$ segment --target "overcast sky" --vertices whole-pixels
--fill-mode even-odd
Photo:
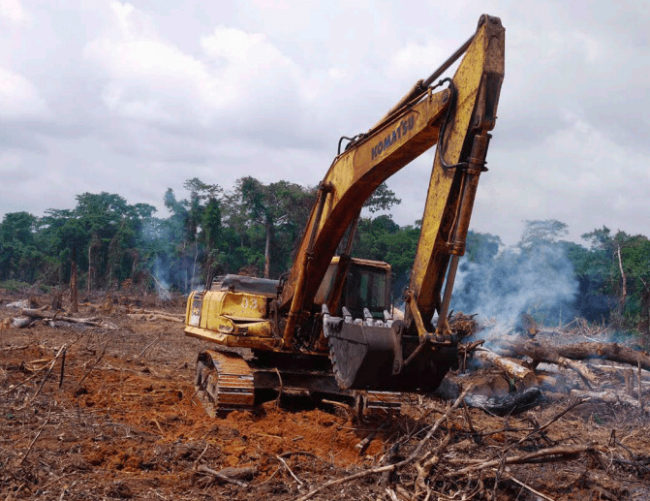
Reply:
[[[471,34],[482,11],[501,17],[506,30],[506,70],[497,123],[488,154],[489,171],[481,179],[471,228],[500,235],[507,243],[518,239],[525,219],[558,219],[568,224],[573,238],[602,225],[632,233],[650,234],[650,5],[646,2],[541,2],[269,1],[227,2],[142,0],[129,3],[102,1],[0,0],[0,214],[24,209],[40,216],[46,208],[72,208],[76,193],[108,191],[122,194],[130,203],[147,202],[162,208],[162,195],[168,186],[181,194],[183,180],[193,177],[228,188],[241,176],[252,175],[267,183],[281,179],[315,186],[329,167],[339,137],[367,130],[418,78],[426,77]],[[397,174],[387,183],[404,200],[392,213],[401,225],[420,219],[432,160],[430,151]]]

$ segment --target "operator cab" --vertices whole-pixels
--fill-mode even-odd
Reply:
[[[385,262],[355,258],[352,258],[349,263],[344,286],[342,292],[337,312],[330,312],[335,315],[341,315],[341,306],[346,306],[354,318],[363,318],[363,307],[368,308],[374,318],[383,319],[383,310],[390,310],[390,294],[391,266]],[[316,294],[314,303],[319,305],[327,303],[332,293],[340,261],[339,256],[334,256]]]

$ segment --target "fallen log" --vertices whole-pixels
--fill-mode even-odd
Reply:
[[[650,370],[650,355],[645,352],[639,351],[614,343],[588,342],[554,346],[543,345],[538,342],[528,341],[529,342],[502,343],[499,348],[503,354],[518,356],[527,356],[538,362],[545,362],[556,363],[561,358],[577,360],[604,359],[636,366],[640,365],[642,369]]]
[[[619,378],[623,380],[626,378],[625,373],[634,370],[626,365],[612,365],[605,363],[593,363],[589,366],[595,370],[606,374],[610,374]],[[650,380],[644,379],[644,381],[650,381]]]
[[[579,361],[574,360],[564,357],[558,357],[558,358],[556,363],[561,367],[568,368],[576,372],[590,389],[597,383],[597,378],[595,374],[591,371],[587,365]]]
[[[14,308],[16,309],[29,308],[30,304],[28,299],[22,299],[24,300],[13,301],[15,302],[8,303],[4,306],[7,308]]]
[[[184,318],[185,314],[183,313],[172,313],[167,311],[155,310],[151,310],[140,308],[132,308],[134,309],[129,309],[128,314],[143,314],[156,315],[167,316],[177,318]]]
[[[29,326],[34,320],[34,319],[27,316],[23,316],[19,317],[14,317],[11,322],[11,326],[17,328],[24,328]]]
[[[32,319],[42,319],[48,321],[61,321],[71,323],[80,324],[111,329],[117,329],[117,327],[114,323],[99,319],[97,317],[83,318],[78,318],[66,316],[62,316],[47,314],[35,309],[22,309],[21,314],[31,318]]]
[[[533,377],[533,371],[515,362],[503,357],[492,351],[482,347],[475,350],[473,353],[474,358],[491,364],[505,371],[510,377],[523,380],[527,377]]]
[[[617,393],[613,391],[599,391],[601,392],[591,391],[585,392],[580,390],[574,389],[570,392],[571,396],[582,398],[588,398],[594,400],[599,400],[606,403],[614,403],[612,404],[624,403],[631,406],[636,407],[640,406],[639,400],[621,392]]]
[[[184,319],[177,317],[167,315],[148,313],[130,313],[126,315],[131,318],[142,320],[161,320],[179,323],[184,323]]]

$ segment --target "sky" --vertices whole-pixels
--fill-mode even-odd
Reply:
[[[144,0],[130,2],[0,0],[0,214],[24,210],[40,216],[49,208],[73,208],[77,193],[106,191],[123,195],[130,203],[145,202],[161,208],[164,191],[171,186],[181,197],[183,181],[195,177],[228,189],[242,176],[251,175],[265,182],[284,180],[315,186],[324,175],[336,151],[339,138],[368,130],[419,78],[425,78],[473,33],[482,12],[500,17],[506,30],[506,63],[497,121],[487,158],[489,171],[481,177],[471,226],[472,230],[497,234],[510,244],[519,239],[525,220],[557,219],[568,224],[572,240],[602,225],[632,233],[650,233],[650,10],[644,1],[515,1],[509,2],[288,1],[254,0],[245,2]],[[398,224],[411,224],[421,217],[433,156],[430,150],[391,178],[388,184],[403,201],[391,211]]]

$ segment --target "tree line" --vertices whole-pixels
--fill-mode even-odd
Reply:
[[[192,178],[183,183],[188,196],[181,198],[169,187],[162,198],[169,215],[161,217],[154,206],[141,203],[129,204],[122,195],[107,193],[84,193],[76,196],[76,206],[71,210],[49,209],[40,217],[24,212],[5,213],[0,227],[0,287],[20,282],[61,287],[75,280],[83,294],[119,289],[125,285],[185,293],[204,284],[209,277],[230,272],[277,278],[291,267],[294,249],[308,218],[316,189],[285,181],[266,184],[250,176],[239,179],[230,190]],[[565,240],[567,224],[557,221],[528,221],[518,244],[506,247],[498,236],[471,231],[456,290],[456,306],[480,312],[497,297],[531,298],[520,307],[543,319],[581,317],[648,333],[650,309],[650,242],[645,235],[633,235],[603,227],[583,235],[583,245]],[[421,222],[400,227],[387,212],[401,201],[383,184],[368,201],[358,225],[353,250],[354,256],[385,261],[393,266],[393,296],[398,303],[415,255]],[[504,309],[503,300],[494,307]]]

